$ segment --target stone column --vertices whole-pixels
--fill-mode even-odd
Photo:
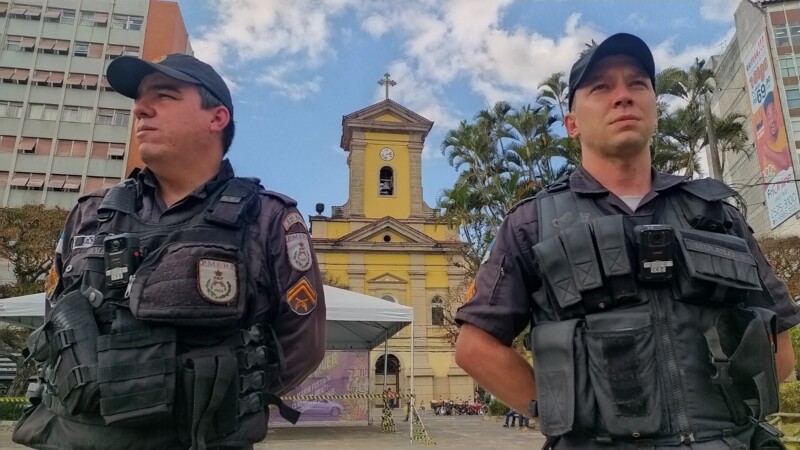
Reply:
[[[364,133],[359,131],[354,131],[350,147],[349,199],[351,216],[360,217],[364,217],[364,200],[365,166],[365,157],[366,141],[364,138]]]
[[[421,175],[421,166],[422,160],[421,155],[424,143],[419,134],[412,134],[408,144],[409,156],[410,202],[410,216],[414,218],[424,218],[423,197]]]

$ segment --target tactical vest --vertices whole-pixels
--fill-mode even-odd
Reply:
[[[543,283],[533,296],[531,341],[538,398],[533,407],[538,410],[542,432],[554,443],[560,436],[581,437],[613,448],[621,442],[668,446],[716,440],[729,443],[732,436],[751,436],[754,425],[779,408],[775,358],[776,316],[769,310],[742,306],[748,296],[761,294],[761,285],[755,260],[745,240],[729,233],[732,223],[721,201],[735,193],[728,187],[712,179],[685,182],[656,197],[652,214],[623,215],[602,208],[592,195],[572,193],[566,180],[549,187],[534,199],[539,216],[539,242],[533,248],[535,269]],[[663,224],[672,229],[671,254],[653,257],[643,254],[639,225]]]
[[[96,236],[83,238],[83,273],[58,297],[43,326],[31,335],[29,353],[42,364],[41,406],[74,423],[74,430],[86,430],[69,441],[87,440],[86,448],[167,448],[179,445],[198,449],[220,445],[238,446],[258,442],[266,436],[267,404],[278,404],[282,415],[294,423],[299,414],[284,406],[270,391],[279,385],[283,356],[271,326],[272,318],[257,314],[255,306],[264,292],[256,292],[256,280],[250,278],[247,265],[249,228],[260,212],[259,185],[254,180],[232,178],[186,219],[152,225],[136,217],[136,185],[129,181],[109,190],[98,208]],[[146,430],[166,425],[167,432],[143,442],[126,442],[118,438],[133,429]],[[40,437],[19,438],[25,445],[48,443]]]

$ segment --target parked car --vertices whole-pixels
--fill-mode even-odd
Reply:
[[[339,417],[343,409],[343,405],[341,403],[329,400],[320,400],[318,401],[301,401],[295,402],[294,407],[304,415],[323,416]]]

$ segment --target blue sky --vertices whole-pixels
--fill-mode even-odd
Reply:
[[[314,214],[315,203],[325,203],[327,216],[331,206],[345,204],[348,192],[347,153],[339,148],[342,117],[383,99],[383,89],[376,82],[388,71],[397,83],[389,97],[435,122],[423,152],[423,185],[425,202],[434,207],[440,190],[451,187],[457,175],[441,154],[440,145],[446,132],[501,99],[517,107],[535,101],[538,83],[555,71],[568,71],[585,42],[622,31],[638,34],[652,47],[658,69],[670,66],[688,67],[695,59],[722,53],[733,32],[733,16],[738,0],[569,1],[451,0],[366,1],[362,0],[178,0],[196,56],[216,66],[233,88],[237,134],[229,156],[239,176],[258,176],[266,187],[294,197],[304,215]]]

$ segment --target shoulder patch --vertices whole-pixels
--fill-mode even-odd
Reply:
[[[308,234],[305,232],[286,234],[286,241],[288,261],[292,268],[298,271],[303,272],[307,271],[312,267],[311,246],[309,241]]]
[[[536,198],[534,195],[533,197],[529,197],[518,202],[510,208],[506,214],[507,215],[512,213],[518,208],[522,205],[527,203],[535,199]]]
[[[306,315],[310,313],[315,309],[317,302],[317,294],[306,277],[303,277],[289,289],[286,294],[286,300],[288,305],[293,312],[299,315]]]
[[[305,231],[306,227],[303,218],[297,211],[293,211],[286,215],[283,221],[283,226],[284,230],[288,232],[294,225],[299,224],[301,229]]]
[[[290,197],[280,193],[273,191],[262,189],[259,193],[262,195],[270,197],[275,199],[279,201],[285,205],[292,207],[297,206],[297,202]]]
[[[704,179],[690,180],[680,184],[680,186],[683,190],[704,200],[711,201],[722,200],[736,195],[736,191],[721,181],[711,178],[702,178]]]

